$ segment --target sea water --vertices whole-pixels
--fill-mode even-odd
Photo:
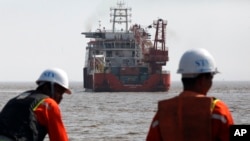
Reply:
[[[167,99],[177,95],[181,92],[182,86],[180,82],[173,82],[169,91],[167,92],[103,92],[101,93],[85,92],[81,82],[73,82],[69,84],[74,94],[70,95],[65,94],[60,106],[64,123],[67,130],[70,141],[144,141],[146,137],[153,117],[157,109],[157,102],[160,100]],[[250,124],[250,82],[248,81],[243,82],[241,81],[235,82],[222,81],[214,83],[207,96],[212,96],[218,98],[226,103],[230,110],[236,124]],[[0,82],[0,108],[1,110],[8,100],[13,97],[24,91],[37,88],[35,84],[30,82]],[[49,140],[47,136],[46,141]]]

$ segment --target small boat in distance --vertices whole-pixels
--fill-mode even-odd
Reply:
[[[86,47],[85,65],[83,68],[83,74],[84,88],[96,92],[145,92],[164,91],[168,91],[170,86],[170,71],[163,71],[162,67],[165,66],[169,59],[168,54],[168,48],[165,46],[167,21],[160,19],[153,21],[152,25],[142,28],[139,24],[135,24],[129,27],[129,20],[131,8],[126,8],[123,2],[118,2],[117,7],[109,9],[114,13],[110,14],[112,18],[112,30],[99,29],[94,32],[83,32],[86,38],[91,38]],[[156,28],[154,41],[150,40],[151,35],[147,32],[148,28]],[[117,30],[116,26],[119,24],[124,26],[124,28]]]

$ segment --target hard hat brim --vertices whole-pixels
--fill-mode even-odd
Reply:
[[[71,90],[67,89],[66,89],[65,93],[70,94],[72,94]]]

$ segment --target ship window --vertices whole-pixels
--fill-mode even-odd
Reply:
[[[99,49],[98,51],[97,49],[95,52],[96,55],[99,55],[100,53]]]
[[[124,59],[123,61],[123,65],[124,65],[128,66],[129,64],[129,60],[128,59]]]
[[[107,48],[111,48],[111,44],[109,43],[105,43],[105,47]]]
[[[112,57],[112,51],[106,51],[107,56],[106,54],[107,57]]]

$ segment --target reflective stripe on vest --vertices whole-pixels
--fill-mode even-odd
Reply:
[[[40,104],[44,102],[45,99],[43,99],[39,101],[37,105],[33,108],[33,111],[35,111]]]
[[[221,122],[225,124],[226,122],[227,124],[227,119],[223,116],[219,114],[213,114],[211,115],[212,119],[220,120]],[[214,99],[216,100],[213,100],[211,108],[211,113],[213,111],[217,102],[221,100],[218,99]]]

